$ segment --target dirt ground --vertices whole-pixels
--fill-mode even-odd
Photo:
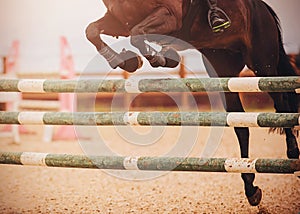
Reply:
[[[140,181],[125,180],[102,170],[54,168],[41,167],[0,165],[0,213],[263,213],[298,214],[300,210],[300,180],[293,175],[257,174],[255,182],[263,191],[263,197],[260,207],[250,207],[244,194],[242,179],[239,174],[211,173],[191,173],[169,172],[157,178],[147,179]],[[171,127],[165,128],[157,143],[145,146],[141,149],[134,149],[135,145],[129,145],[120,136],[123,132],[116,132],[113,127],[101,127],[102,138],[109,144],[110,149],[122,155],[135,155],[140,152],[144,155],[156,155],[165,154],[168,148],[175,148],[172,144],[180,132],[180,128]],[[18,145],[11,143],[11,138],[0,138],[1,151],[17,151],[80,154],[84,153],[78,141],[56,141],[49,143],[41,142],[43,127],[27,127],[37,133],[22,135],[22,143]],[[276,134],[268,135],[268,129],[254,128],[251,130],[251,145],[250,149],[251,157],[272,158],[286,158],[284,137]],[[225,128],[222,138],[214,157],[239,157],[239,147],[232,128]],[[190,156],[199,156],[202,152],[210,132],[210,128],[201,128],[199,137],[190,152]],[[145,134],[150,130],[139,127],[135,131],[141,129]]]

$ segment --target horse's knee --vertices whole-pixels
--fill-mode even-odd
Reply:
[[[100,35],[101,33],[96,23],[95,22],[91,22],[93,23],[90,23],[87,27],[85,31],[86,38],[94,45],[96,46],[97,50],[100,50],[102,46],[103,43],[102,42],[100,38]]]
[[[95,31],[94,23],[90,23],[87,27],[85,31],[86,37],[90,42],[94,37]]]

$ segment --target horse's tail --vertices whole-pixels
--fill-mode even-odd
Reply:
[[[273,17],[277,26],[278,34],[279,54],[279,61],[277,67],[278,75],[283,76],[295,76],[297,75],[295,70],[292,65],[288,56],[285,51],[283,43],[282,34],[280,23],[280,21],[277,15],[271,7],[264,2],[266,6],[270,13]],[[300,100],[298,95],[294,92],[289,92],[291,93],[287,93],[287,97],[288,103],[290,110],[290,112],[294,113],[300,111],[299,107]]]

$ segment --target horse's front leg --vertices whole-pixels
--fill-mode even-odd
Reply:
[[[159,35],[167,35],[180,29],[181,25],[178,21],[175,15],[170,12],[165,6],[158,8],[151,14],[141,22],[135,26],[131,30],[131,44],[137,48],[138,48],[141,53],[150,63],[153,67],[157,67],[161,66],[166,67],[176,67],[180,61],[180,57],[177,52],[173,49],[169,47],[163,46],[161,51],[159,52],[146,43],[147,37],[151,35],[151,37],[157,37],[153,40],[156,40],[159,44],[160,40]]]
[[[244,62],[242,54],[226,50],[214,49],[205,49],[200,51],[206,56],[203,59],[203,61],[210,77],[226,77],[230,76],[232,77],[237,76],[244,66]],[[244,187],[247,198],[249,203],[253,206],[257,206],[260,202],[262,198],[262,192],[260,188],[254,185],[255,174],[251,173],[242,173],[242,178],[244,182]],[[235,127],[234,130],[238,139],[240,147],[241,157],[244,158],[249,158],[249,128],[245,127]],[[244,110],[238,93],[224,93],[224,97],[222,100],[224,106],[227,112],[244,112]],[[232,120],[233,125],[237,121],[239,121],[239,117]]]
[[[99,53],[105,58],[112,68],[116,68],[119,67],[127,71],[131,72],[135,71],[142,66],[142,61],[140,57],[134,53],[130,51],[124,51],[119,54],[117,53],[104,42],[102,40],[100,36],[102,34],[118,37],[119,36],[129,36],[130,32],[117,20],[108,12],[104,17],[96,21],[89,24],[86,30],[86,36],[89,41],[94,45]]]

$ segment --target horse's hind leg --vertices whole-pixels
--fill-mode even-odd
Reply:
[[[210,62],[211,66],[206,66],[209,74],[212,77],[234,77],[238,75],[244,66],[244,62],[241,54],[228,51],[224,50],[203,50],[202,52]],[[255,178],[255,174],[251,173],[243,173],[242,178],[244,182],[245,193],[249,202],[253,206],[257,206],[260,202],[262,197],[262,193],[261,189],[253,184]],[[245,128],[234,128],[234,130],[238,139],[242,158],[249,158],[249,130],[246,126]],[[225,100],[223,101],[226,111],[231,112],[244,112],[244,110],[238,94],[239,93],[224,93]],[[206,60],[206,64],[208,63]],[[207,68],[209,67],[212,69]]]
[[[253,26],[251,38],[251,45],[248,45],[247,49],[248,61],[247,63],[248,67],[255,71],[257,76],[292,76],[296,74],[287,56],[283,46],[281,33],[279,24],[272,10],[264,5],[261,7],[256,7],[256,14],[261,14],[261,17],[256,18],[254,23],[252,23]],[[276,112],[281,113],[296,113],[298,110],[298,98],[295,92],[290,92],[288,93],[269,93],[273,100]],[[293,133],[292,129],[286,128],[284,131],[286,135],[287,151],[287,156],[290,158],[299,158],[299,151],[296,138]],[[264,4],[262,1],[254,3],[257,4]]]
[[[256,75],[261,76],[286,76],[293,75],[293,70],[286,58],[285,52],[278,54],[277,44],[272,44],[259,43],[257,42],[255,47],[253,51],[252,58],[252,62],[247,65],[254,71],[256,71]],[[270,92],[269,94],[274,102],[274,107],[277,113],[297,113],[298,109],[298,98],[296,93],[292,92],[276,93]],[[284,128],[281,132],[286,134],[287,154],[288,158],[295,159],[299,159],[299,150],[296,138],[291,128]],[[257,45],[261,49],[255,49]],[[279,60],[275,57],[279,55]],[[276,65],[277,61],[279,61],[279,65]],[[284,51],[282,46],[282,50],[280,51]],[[274,58],[268,56],[270,55]]]
[[[295,92],[288,92],[284,93],[269,93],[272,98],[274,102],[274,106],[276,110],[276,112],[282,113],[297,113],[298,111],[299,105],[298,101],[299,97]],[[287,56],[281,43],[280,42],[279,51],[279,61],[276,72],[279,75],[285,76],[296,75],[296,73],[289,60]],[[297,141],[292,129],[290,128],[285,128],[284,131],[286,135],[287,153],[288,158],[294,159],[298,159],[299,157],[299,150]]]
[[[287,93],[269,93],[272,98],[274,102],[274,107],[278,113],[288,113],[292,112],[292,113],[296,112],[295,109],[291,109],[287,103],[289,94]],[[293,159],[298,159],[299,157],[299,150],[296,138],[291,128],[285,128],[284,131],[286,135],[287,153],[288,158]]]

